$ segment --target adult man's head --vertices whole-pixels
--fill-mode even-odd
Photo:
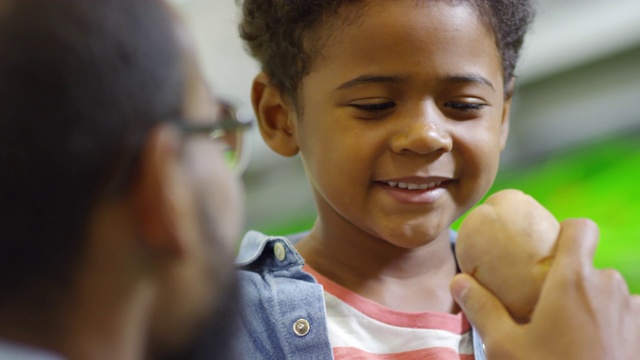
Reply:
[[[152,351],[162,352],[177,349],[187,343],[200,322],[222,305],[234,283],[230,264],[240,219],[237,182],[225,167],[223,144],[191,130],[211,126],[222,112],[208,91],[196,63],[189,39],[168,7],[159,0],[0,0],[0,191],[0,334],[0,338],[52,349],[73,358],[124,358],[142,354],[141,344],[149,341]]]

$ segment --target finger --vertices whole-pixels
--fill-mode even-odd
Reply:
[[[561,222],[561,228],[556,245],[556,250],[554,259],[541,290],[539,301],[534,312],[549,310],[547,306],[552,306],[554,300],[561,292],[567,301],[573,296],[579,296],[584,291],[583,286],[585,281],[597,273],[593,265],[593,258],[598,241],[599,231],[595,223],[587,219],[569,219]],[[580,301],[575,299],[573,301]]]
[[[566,269],[584,269],[592,266],[593,260],[599,237],[599,231],[597,225],[592,221],[588,219],[569,219],[561,222],[561,228],[557,243],[557,247],[554,262],[554,264],[559,266],[552,266],[550,272],[557,271],[566,271]]]
[[[452,280],[450,284],[451,293],[464,312],[468,319],[475,327],[486,342],[490,341],[488,337],[494,335],[498,336],[502,333],[509,333],[512,328],[516,325],[506,309],[495,296],[467,274],[458,274]]]
[[[638,319],[640,319],[640,295],[632,295],[631,298],[632,308],[633,308]]]
[[[620,272],[614,269],[604,269],[600,271],[600,275],[611,287],[611,291],[621,295],[630,296],[629,288],[627,283],[625,279]]]

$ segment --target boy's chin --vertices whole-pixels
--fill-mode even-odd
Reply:
[[[382,237],[387,242],[397,247],[407,249],[407,250],[419,248],[430,244],[446,236],[447,242],[449,238],[449,227],[443,227],[440,226],[428,229],[412,229],[408,231],[404,231],[400,232],[396,231]]]

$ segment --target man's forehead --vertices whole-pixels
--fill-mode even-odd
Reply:
[[[185,116],[196,121],[201,119],[211,121],[212,118],[217,118],[221,112],[223,107],[220,101],[217,97],[210,84],[195,63],[191,75],[187,77],[187,90],[185,93]]]

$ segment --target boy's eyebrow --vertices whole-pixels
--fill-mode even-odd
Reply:
[[[357,77],[346,82],[337,87],[336,90],[342,90],[351,88],[359,85],[375,83],[387,83],[396,84],[410,81],[409,80],[409,76],[401,75],[374,75],[366,74]],[[443,81],[450,83],[474,83],[487,86],[494,90],[495,88],[490,80],[478,74],[469,73],[467,74],[458,74],[445,77]]]
[[[445,81],[451,83],[475,83],[487,86],[494,90],[495,89],[491,81],[484,77],[480,75],[469,73],[471,74],[461,74],[449,76],[445,78]]]
[[[337,87],[336,90],[342,90],[354,87],[360,85],[364,84],[377,83],[400,83],[408,81],[408,76],[390,75],[391,76],[377,75],[372,75],[366,74],[357,77],[346,82]]]

